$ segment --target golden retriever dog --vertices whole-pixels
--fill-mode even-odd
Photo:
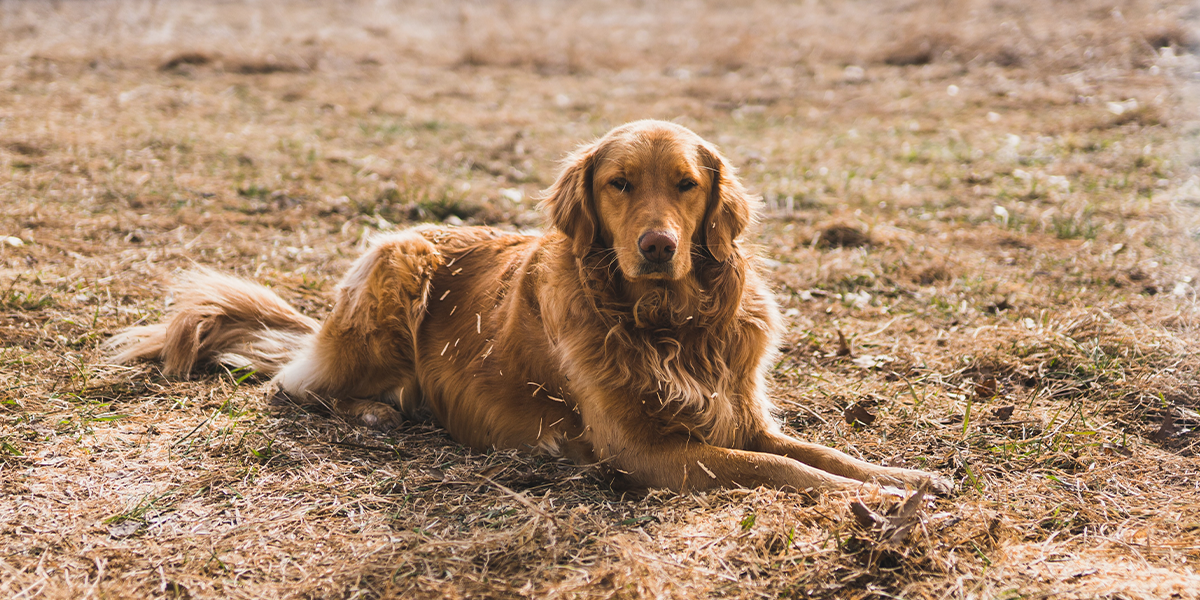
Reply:
[[[418,409],[428,409],[456,440],[474,449],[517,448],[587,463],[603,462],[632,485],[677,490],[767,486],[800,491],[849,490],[867,483],[949,491],[948,481],[926,472],[873,465],[833,449],[787,437],[774,420],[766,382],[782,325],[777,306],[750,251],[737,239],[754,217],[755,203],[717,148],[682,126],[648,119],[623,125],[574,152],[542,202],[554,229],[543,235],[521,235],[484,227],[422,226],[375,239],[337,286],[335,307],[323,324],[303,315],[264,286],[207,271],[190,273],[174,289],[175,301],[163,323],[131,328],[110,339],[113,360],[160,359],[167,374],[188,375],[198,364],[216,362],[269,374],[281,393],[299,403],[326,404],[336,413],[373,427],[389,429]]]

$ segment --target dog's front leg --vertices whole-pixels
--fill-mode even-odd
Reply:
[[[749,451],[724,448],[682,439],[665,438],[649,443],[626,445],[613,451],[612,462],[616,469],[636,485],[654,488],[668,488],[677,492],[706,490],[720,488],[753,488],[761,486],[794,491],[809,491],[820,492],[855,489],[862,486],[861,482],[831,474],[783,456]]]
[[[587,437],[597,458],[613,467],[634,485],[652,488],[668,488],[677,492],[739,487],[750,488],[761,486],[798,491],[816,491],[851,490],[863,486],[861,482],[818,469],[782,455],[720,447],[696,441],[685,434],[664,434],[662,415],[647,412],[641,401],[624,402],[610,396],[590,398],[580,404]]]
[[[785,456],[825,472],[860,481],[871,481],[884,485],[916,488],[925,480],[929,481],[931,491],[943,495],[949,494],[953,487],[950,481],[936,474],[917,470],[881,466],[856,459],[835,449],[818,444],[799,441],[779,433],[764,432],[750,444],[749,448],[757,451]]]

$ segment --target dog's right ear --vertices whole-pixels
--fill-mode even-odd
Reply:
[[[598,218],[593,196],[593,177],[597,145],[590,145],[573,153],[565,162],[565,167],[556,182],[546,191],[542,205],[542,209],[547,212],[554,227],[571,239],[576,256],[583,257],[600,238]]]

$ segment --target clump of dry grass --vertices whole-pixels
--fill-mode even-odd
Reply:
[[[650,6],[516,2],[493,5],[298,3],[0,3],[0,400],[0,552],[0,593],[7,597],[761,597],[1196,597],[1200,544],[1196,287],[1200,186],[1192,165],[1199,95],[1187,87],[1194,45],[1181,3],[1071,4]],[[769,209],[749,240],[765,253],[789,329],[771,383],[786,429],[870,460],[933,469],[956,479],[956,496],[903,506],[903,498],[863,495],[810,498],[759,489],[688,495],[616,489],[592,470],[509,452],[469,453],[429,422],[413,422],[385,435],[269,402],[253,374],[216,371],[186,382],[163,378],[154,365],[103,366],[95,347],[111,331],[160,315],[165,277],[197,263],[264,281],[315,318],[328,310],[328,294],[368,234],[426,220],[492,224],[517,230],[541,225],[534,203],[567,149],[619,122],[642,117],[673,118],[720,144]]]
[[[855,247],[864,246],[870,243],[870,236],[859,224],[851,222],[843,222],[839,221],[822,226],[814,237],[812,244],[825,249],[843,247]]]

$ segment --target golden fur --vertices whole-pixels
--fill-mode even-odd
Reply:
[[[850,489],[866,481],[914,487],[928,479],[936,491],[948,491],[948,482],[925,472],[870,465],[832,449],[783,436],[773,418],[765,384],[781,325],[777,307],[749,252],[737,242],[755,207],[728,163],[714,147],[683,127],[661,121],[639,121],[619,127],[573,154],[543,202],[555,230],[542,236],[517,235],[483,227],[458,228],[423,226],[376,239],[341,282],[332,314],[319,326],[262,286],[206,271],[191,274],[176,287],[176,302],[164,323],[128,329],[111,340],[115,361],[157,357],[168,374],[187,375],[198,362],[219,361],[273,375],[279,390],[299,402],[328,402],[335,412],[383,429],[397,425],[403,414],[427,407],[456,440],[475,448],[518,448],[608,465],[636,485],[684,490],[761,485],[800,490]],[[674,250],[668,259],[651,259],[642,241],[651,234]]]

